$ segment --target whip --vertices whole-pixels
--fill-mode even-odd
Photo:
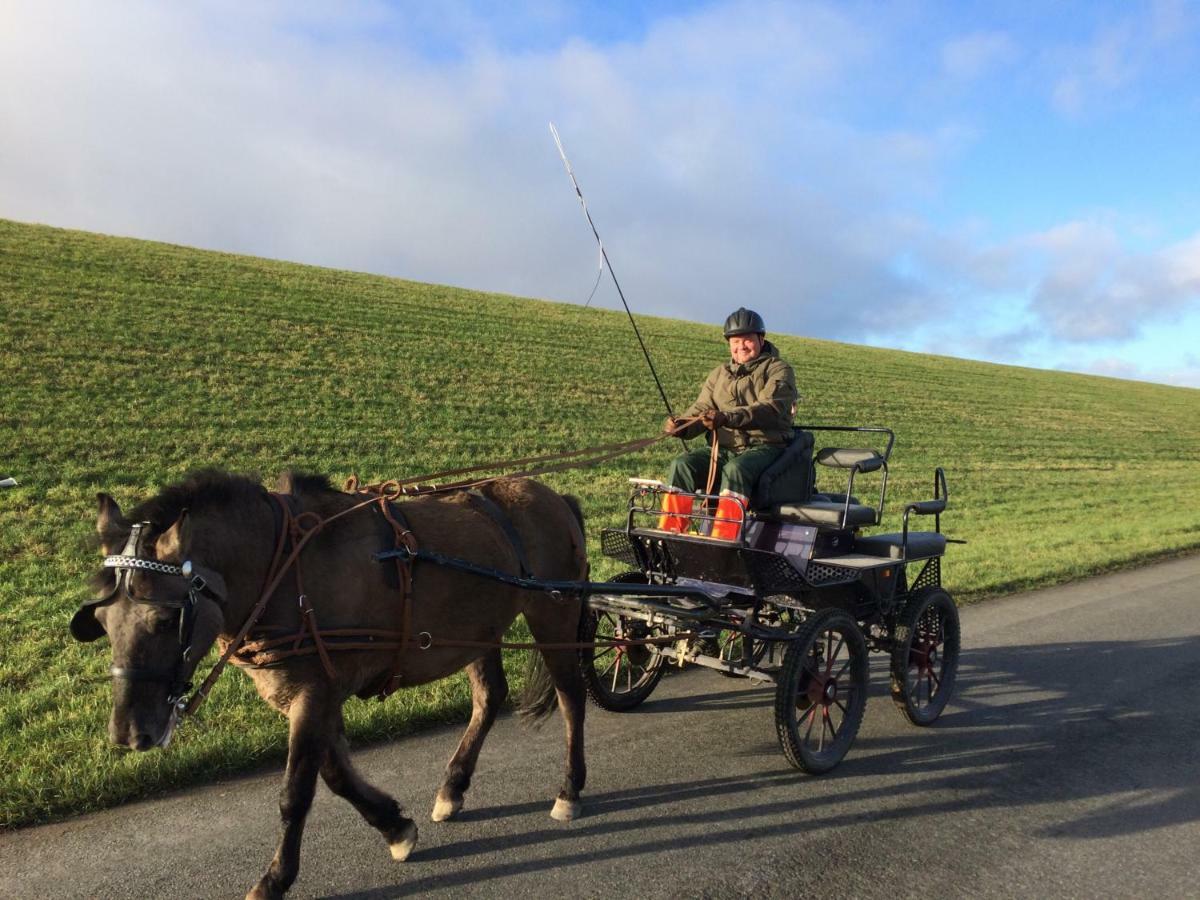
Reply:
[[[663,402],[669,415],[673,417],[674,413],[631,311],[607,255],[604,245],[588,209],[585,199],[564,149],[558,132],[554,124],[550,121],[549,128],[567,173],[571,181],[585,216],[599,247],[601,258],[601,270],[607,268],[615,286]],[[597,285],[602,274],[602,270],[597,277]]]

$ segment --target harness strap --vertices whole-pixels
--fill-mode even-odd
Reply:
[[[401,510],[389,501],[387,496],[380,495],[377,500],[381,513],[393,530],[395,550],[407,550],[410,554],[408,558],[395,557],[400,595],[400,640],[387,676],[383,681],[378,694],[379,699],[384,699],[398,687],[404,649],[409,645],[411,632],[412,556],[418,549],[416,538]]]
[[[476,641],[435,637],[426,632],[403,641],[397,632],[367,629],[326,630],[322,633],[328,651],[368,651],[403,650],[414,647],[421,650],[442,647],[530,650],[575,650],[621,648],[675,643],[681,640],[701,636],[701,632],[689,630],[662,636],[635,639],[598,637],[592,642],[545,642]],[[231,662],[241,668],[269,668],[290,658],[318,653],[318,649],[307,638],[298,646],[294,645],[294,635],[248,642]]]
[[[502,508],[478,489],[470,489],[465,492],[469,503],[479,511],[487,515],[495,524],[499,526],[513,548],[517,557],[521,576],[525,578],[533,578],[533,573],[529,565],[524,543],[510,518]]]

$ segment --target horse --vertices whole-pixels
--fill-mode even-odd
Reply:
[[[586,580],[588,569],[578,501],[527,478],[498,479],[473,492],[390,501],[334,490],[324,476],[283,475],[273,494],[250,478],[208,469],[165,489],[124,516],[110,495],[98,494],[97,531],[106,566],[92,579],[99,595],[79,609],[71,623],[72,635],[85,642],[107,635],[111,644],[113,705],[107,733],[115,745],[143,752],[168,745],[195,667],[212,645],[233,645],[268,588],[273,569],[280,571],[250,638],[304,634],[303,651],[277,654],[267,666],[241,661],[261,697],[289,720],[288,752],[280,804],[282,835],[276,854],[248,898],[281,898],[298,875],[301,835],[319,774],[333,792],[349,801],[383,836],[397,862],[408,858],[417,841],[417,827],[394,798],[364,780],[351,763],[342,707],[351,695],[366,697],[438,680],[466,668],[473,696],[470,722],[446,769],[430,815],[435,822],[452,819],[461,809],[483,741],[509,693],[498,644],[518,614],[523,614],[539,648],[520,710],[536,718],[560,708],[566,729],[566,776],[550,816],[568,822],[581,814],[580,794],[586,779],[583,743],[585,688],[574,648],[584,602],[578,594],[535,591],[423,561],[405,568],[372,560],[372,554],[393,547],[396,533],[424,548],[511,575],[522,572],[544,580]],[[286,540],[284,518],[302,548],[292,565],[278,565]]]

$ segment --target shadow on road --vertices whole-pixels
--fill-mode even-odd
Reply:
[[[1193,749],[1200,741],[1200,638],[1097,642],[965,650],[962,658],[956,699],[936,726],[879,736],[861,735],[840,768],[819,780],[782,768],[734,777],[678,782],[586,795],[587,818],[567,828],[549,825],[511,834],[476,838],[420,851],[413,861],[461,859],[465,865],[457,873],[398,880],[396,885],[340,897],[379,898],[414,894],[517,874],[682,849],[693,853],[788,834],[807,834],[867,821],[886,822],[971,810],[1032,808],[1077,801],[1054,827],[1032,832],[1038,837],[1088,839],[1146,831],[1200,819],[1200,784]],[[715,712],[732,707],[771,705],[770,690],[734,689],[652,702],[631,716],[631,727],[653,727],[656,714],[671,711]],[[462,818],[477,821],[545,812],[544,801],[473,811]],[[470,861],[519,848],[530,850],[519,861],[473,865]],[[872,695],[886,694],[886,670],[875,667]],[[873,701],[867,715],[890,713],[890,706]],[[653,813],[631,818],[617,815],[643,809]],[[556,856],[542,851],[557,846],[570,849]],[[780,788],[793,787],[785,799],[775,799]],[[682,837],[673,832],[680,826],[693,826]],[[698,810],[695,801],[719,800]],[[822,791],[806,791],[805,785],[821,785]]]

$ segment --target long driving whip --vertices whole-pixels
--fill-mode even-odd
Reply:
[[[607,255],[605,248],[588,209],[585,199],[564,149],[560,137],[554,124],[550,121],[549,128],[567,173],[573,185],[582,209],[599,247],[603,265],[609,272],[633,329],[662,399],[670,416],[674,416],[673,410],[664,390],[647,348],[643,340]]]

